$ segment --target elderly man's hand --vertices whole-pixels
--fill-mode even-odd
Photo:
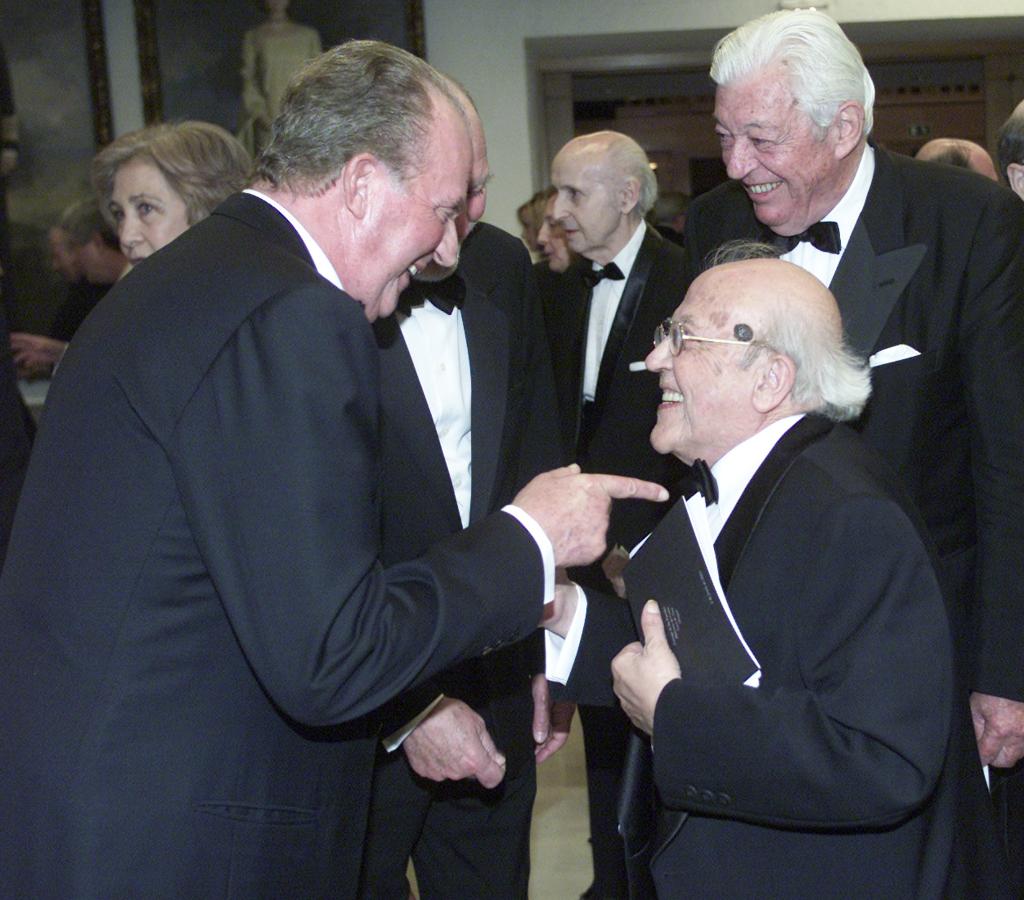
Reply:
[[[485,788],[494,788],[504,779],[506,762],[504,755],[497,751],[482,718],[461,700],[444,697],[405,739],[402,746],[411,767],[419,776],[435,781],[475,778]]]
[[[659,606],[654,600],[648,600],[642,612],[641,621],[644,643],[633,643],[625,647],[612,661],[613,687],[626,714],[635,725],[647,734],[652,734],[655,709],[660,694],[667,683],[682,676],[676,655],[667,642]]]
[[[548,681],[544,674],[538,674],[533,677],[532,686],[534,712],[532,729],[535,743],[535,760],[538,765],[549,758],[561,749],[568,739],[573,715],[575,711],[575,704],[567,701],[551,701]]]
[[[970,701],[973,722],[977,740],[979,755],[983,764],[999,767],[1011,767],[1024,756],[1024,702],[1012,700],[975,692],[971,694]]]
[[[666,501],[669,493],[660,485],[628,477],[603,474],[582,474],[576,464],[541,474],[526,485],[513,502],[536,520],[553,544],[556,566],[586,565],[597,559],[604,551],[611,499],[633,498],[654,501]]]

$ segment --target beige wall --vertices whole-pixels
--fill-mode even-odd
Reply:
[[[691,39],[687,60],[705,59],[716,36],[747,20],[778,7],[774,2],[746,0],[602,0],[423,0],[428,60],[464,83],[475,97],[486,127],[493,180],[490,188],[487,219],[511,231],[517,231],[514,209],[540,185],[540,88],[536,74],[537,62],[527,60],[527,40],[565,36],[566,55],[587,55],[591,63],[599,51],[624,53],[622,35],[640,34],[630,53],[662,52],[673,45],[674,33],[709,31],[695,43]],[[1022,26],[1020,0],[972,0],[969,17],[961,0],[832,0],[827,12],[867,34],[872,23],[890,23],[877,31],[877,40],[893,40],[893,23],[916,22],[913,38],[965,36],[999,39]],[[560,56],[557,41],[543,48],[545,59]],[[941,23],[958,19],[952,31]]]

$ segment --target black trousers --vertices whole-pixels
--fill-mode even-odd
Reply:
[[[412,771],[401,749],[389,754],[382,750],[377,757],[359,896],[379,900],[407,900],[410,893],[405,871],[411,857],[421,900],[527,900],[529,876],[529,843],[531,816],[536,792],[536,770],[532,760],[520,772],[508,777],[491,791],[472,781],[436,783],[419,777]]]

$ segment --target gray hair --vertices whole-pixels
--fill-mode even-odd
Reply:
[[[311,60],[294,76],[285,93],[280,112],[272,124],[270,140],[255,162],[255,178],[276,187],[314,196],[327,190],[337,179],[346,163],[359,153],[369,153],[385,163],[402,180],[420,172],[422,149],[431,132],[434,114],[434,95],[439,94],[449,100],[457,111],[460,107],[447,80],[426,62],[401,49],[380,41],[348,41]]]
[[[251,165],[250,155],[237,139],[220,126],[200,121],[184,121],[179,123],[153,125],[122,135],[104,148],[93,158],[91,174],[93,185],[101,201],[102,213],[110,220],[109,206],[115,176],[122,165],[134,159],[144,160],[157,168],[184,202],[189,226],[207,216],[222,201],[245,186]]]
[[[658,197],[657,179],[650,165],[649,158],[641,146],[632,138],[623,134],[612,132],[615,137],[608,143],[608,159],[612,167],[621,177],[637,179],[639,190],[636,211],[642,219],[652,209]]]
[[[833,19],[813,9],[777,11],[749,21],[721,39],[715,47],[710,74],[716,84],[727,85],[750,76],[771,65],[781,63],[789,74],[789,84],[797,104],[822,131],[831,125],[841,103],[852,100],[860,103],[864,110],[864,134],[870,133],[873,123],[874,84],[858,50]]]
[[[871,390],[870,369],[864,360],[847,347],[841,335],[837,336],[819,322],[813,322],[799,316],[775,315],[770,317],[756,339],[759,343],[788,357],[793,361],[796,371],[791,399],[802,409],[822,415],[836,422],[856,420],[860,415],[870,396]],[[743,364],[748,366],[763,348],[753,347]]]
[[[767,350],[781,353],[793,361],[796,371],[792,395],[793,402],[807,412],[817,413],[837,422],[854,420],[859,417],[870,396],[871,390],[870,369],[865,360],[851,350],[846,344],[841,333],[832,328],[825,317],[801,315],[801,307],[787,307],[784,302],[770,305],[763,325],[755,336],[755,341],[744,356],[741,366],[748,367]],[[755,241],[734,240],[723,245],[708,258],[708,268],[727,263],[778,257],[778,250],[770,245]]]

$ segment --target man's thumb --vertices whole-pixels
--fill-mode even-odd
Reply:
[[[659,604],[653,599],[649,599],[644,605],[641,616],[641,625],[645,647],[653,641],[658,642],[665,642],[665,632]]]

